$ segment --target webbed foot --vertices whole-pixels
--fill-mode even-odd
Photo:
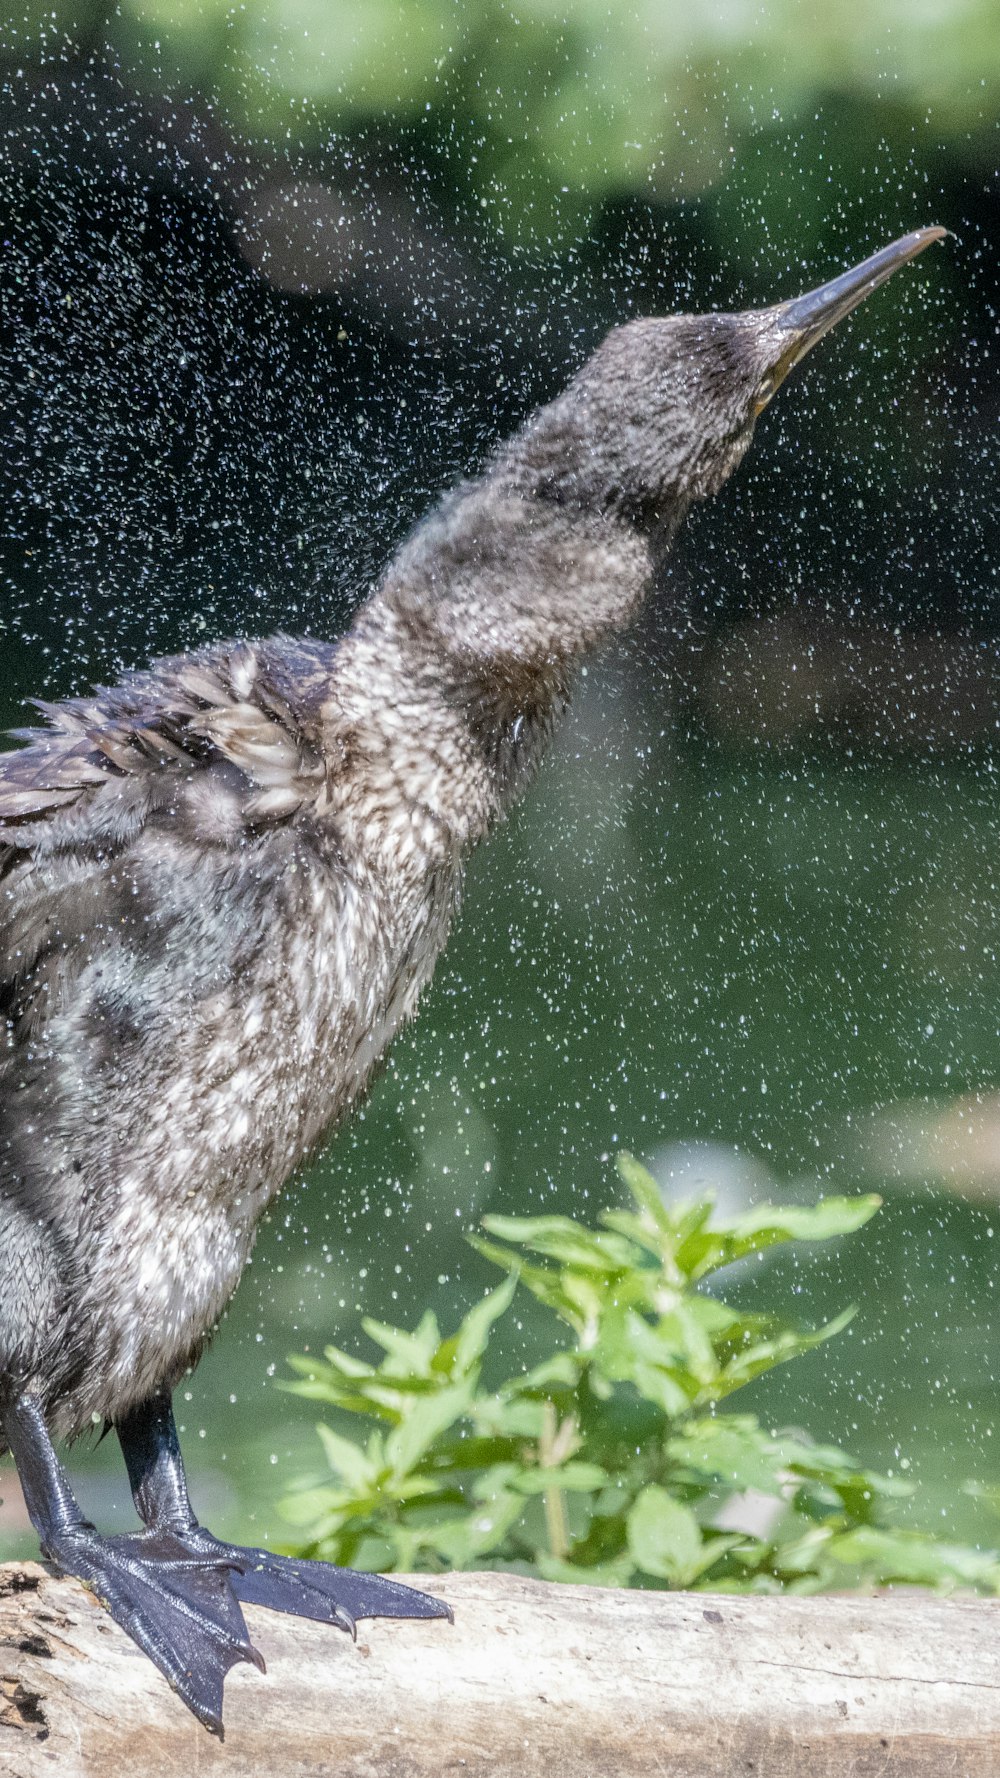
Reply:
[[[453,1618],[446,1603],[391,1579],[308,1560],[296,1560],[258,1548],[244,1548],[218,1539],[198,1523],[191,1508],[169,1396],[158,1391],[123,1417],[117,1426],[137,1509],[150,1534],[168,1538],[191,1558],[224,1575],[238,1613],[240,1601],[335,1625],[355,1636],[357,1619],[368,1617],[423,1618]]]
[[[355,1637],[357,1618],[446,1618],[453,1622],[452,1609],[443,1601],[384,1576],[356,1571],[318,1561],[289,1558],[262,1549],[242,1548],[219,1540],[197,1524],[179,1533],[187,1549],[232,1565],[230,1582],[238,1600],[294,1615],[333,1623]]]
[[[250,1640],[226,1555],[191,1549],[170,1531],[149,1531],[132,1535],[101,1536],[91,1525],[79,1523],[48,1532],[43,1541],[43,1552],[64,1570],[81,1580],[165,1676],[186,1705],[212,1733],[223,1739],[222,1711],[224,1678],[232,1666],[246,1660],[264,1671],[264,1661]]]

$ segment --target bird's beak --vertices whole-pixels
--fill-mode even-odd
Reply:
[[[910,232],[848,271],[804,295],[775,307],[771,312],[775,319],[779,356],[763,380],[757,397],[755,412],[761,412],[788,374],[825,334],[898,270],[932,243],[946,237],[949,231],[939,226],[930,226]]]

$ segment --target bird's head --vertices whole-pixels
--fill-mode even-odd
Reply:
[[[928,226],[909,233],[850,270],[802,296],[757,310],[636,320],[612,331],[557,400],[538,413],[509,450],[519,472],[537,492],[587,508],[600,508],[671,529],[691,501],[718,490],[745,454],[757,418],[789,373],[825,334],[898,270],[948,231]]]
[[[758,417],[789,373],[824,335],[889,277],[948,231],[930,226],[909,234],[808,294],[758,310],[636,320],[612,331],[558,397],[537,411],[497,453],[481,477],[451,494],[414,532],[387,570],[381,602],[407,635],[420,638],[428,660],[450,659],[471,703],[485,699],[495,728],[503,711],[517,717],[527,706],[547,710],[570,665],[634,619],[650,586],[657,559],[693,500],[716,491],[742,460]]]

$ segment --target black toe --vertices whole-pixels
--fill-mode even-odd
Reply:
[[[129,1536],[102,1537],[90,1527],[76,1526],[47,1539],[46,1553],[62,1568],[80,1579],[156,1665],[202,1724],[222,1739],[223,1680],[234,1664],[246,1661],[264,1670],[264,1661],[252,1644],[233,1585],[230,1561],[188,1548],[175,1535],[163,1531]]]
[[[387,1577],[347,1569],[316,1561],[287,1558],[261,1549],[245,1548],[218,1541],[200,1527],[193,1534],[192,1549],[217,1552],[220,1559],[234,1564],[229,1579],[238,1600],[294,1615],[336,1624],[354,1636],[356,1619],[377,1617],[426,1619],[443,1618],[453,1621],[452,1609],[443,1601]],[[193,1533],[183,1533],[185,1544]]]
[[[235,1592],[244,1603],[255,1603],[302,1616],[321,1618],[332,1616],[331,1605],[353,1621],[362,1618],[454,1618],[450,1607],[443,1601],[380,1575],[365,1573],[312,1561],[299,1561],[250,1550],[254,1561],[232,1579]]]

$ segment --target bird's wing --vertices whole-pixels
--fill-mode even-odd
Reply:
[[[151,1105],[168,1103],[178,1080],[197,1121],[199,1081],[211,1093],[240,1064],[240,985],[281,972],[267,946],[289,900],[301,892],[305,874],[296,867],[316,828],[303,804],[321,804],[326,783],[321,718],[333,666],[333,649],[278,638],[257,644],[225,644],[156,664],[88,697],[41,707],[48,726],[21,736],[28,745],[0,756],[0,1293],[12,1287],[2,1262],[13,1241],[66,1254],[58,1299],[78,1303],[64,1279],[72,1278],[81,1227],[100,1227],[128,1154],[171,1204],[170,1143],[147,1135]],[[88,1359],[106,1315],[91,1288],[91,1310],[63,1339],[50,1293],[39,1297],[44,1339],[60,1338],[71,1357],[81,1337]],[[2,1369],[4,1302],[0,1300],[0,1364]],[[15,1297],[15,1318],[31,1324]]]
[[[226,765],[239,790],[240,819],[251,827],[286,820],[321,792],[325,773],[318,714],[332,674],[334,650],[330,645],[279,637],[260,643],[229,643],[162,660],[89,697],[36,705],[49,726],[14,731],[25,746],[0,755],[0,868],[5,854],[87,849],[96,842],[114,849],[134,835],[150,810],[175,792],[178,778]]]

